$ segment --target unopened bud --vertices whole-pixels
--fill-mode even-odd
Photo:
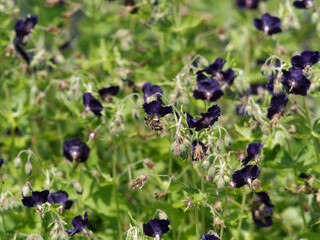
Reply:
[[[245,110],[245,111],[248,116],[252,116],[253,114],[252,107],[250,105],[246,105]]]
[[[261,120],[261,112],[259,108],[258,107],[254,107],[252,111],[253,116],[254,120],[259,121]]]
[[[217,185],[218,188],[221,189],[225,186],[225,183],[223,178],[219,178]]]
[[[4,211],[8,211],[10,209],[10,205],[8,200],[4,198],[2,201],[2,210]]]
[[[207,175],[209,177],[214,177],[215,173],[215,167],[214,163],[212,164],[211,165],[209,168]]]
[[[221,212],[222,212],[222,202],[221,201],[217,201],[216,203],[215,201],[214,207],[216,211]]]
[[[22,163],[21,158],[22,157],[18,156],[14,159],[13,164],[14,168],[19,168],[21,164]]]
[[[74,181],[74,182],[73,186],[75,191],[76,191],[77,194],[82,194],[83,193],[83,189],[81,185],[78,181]]]
[[[163,192],[156,192],[154,195],[154,199],[161,199],[165,197],[165,193]]]
[[[223,147],[223,143],[224,144],[222,139],[220,138],[219,138],[216,143],[216,147],[218,151],[222,151]]]
[[[167,220],[168,218],[167,214],[163,211],[161,210],[159,210],[159,219],[162,220]]]
[[[25,165],[25,172],[28,176],[29,175],[32,173],[32,165],[30,161],[27,161]]]
[[[209,168],[210,162],[208,158],[205,158],[202,163],[201,167],[205,170],[207,170]]]
[[[231,145],[231,136],[227,134],[224,139],[224,143],[226,147],[230,147]]]
[[[27,235],[29,236],[25,239],[28,240],[43,240],[43,238],[42,237],[38,235],[33,234],[31,235]]]
[[[30,196],[31,195],[30,188],[28,184],[26,184],[22,187],[21,191],[21,195],[24,197]]]

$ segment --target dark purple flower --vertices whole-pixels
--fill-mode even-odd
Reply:
[[[236,110],[235,110],[238,115],[247,115],[246,107],[249,105],[245,103],[240,103],[242,104],[238,104],[236,107]]]
[[[83,94],[83,104],[84,104],[86,108],[85,107],[85,112],[89,111],[89,110],[93,112],[96,116],[102,116],[101,112],[103,109],[103,107],[99,101],[93,97],[91,93],[87,92]]]
[[[235,75],[234,71],[230,68],[226,69],[228,70],[222,71],[222,78],[221,80],[230,86],[231,85],[232,85],[236,76]]]
[[[4,162],[3,158],[0,158],[0,170]]]
[[[288,101],[288,99],[285,93],[279,93],[281,94],[277,94],[273,95],[269,109],[268,108],[267,118],[272,119],[272,117],[276,114],[282,115],[284,112],[284,110]]]
[[[74,160],[78,162],[85,162],[88,158],[90,153],[90,149],[81,139],[75,138],[76,139],[72,139],[64,141],[63,146],[63,153],[65,158],[71,162]]]
[[[266,192],[256,192],[256,194],[258,198],[258,202],[262,203],[268,206],[269,207],[274,207],[274,206],[271,201],[271,200]]]
[[[72,207],[73,203],[76,200],[68,200],[68,193],[64,191],[56,191],[58,192],[51,193],[48,198],[48,202],[51,203],[58,204],[62,204],[64,210],[65,209],[70,209]]]
[[[219,99],[220,97],[224,95],[224,94],[219,83],[216,79],[212,79],[205,78],[207,79],[202,80],[199,82],[198,83],[198,89],[196,90],[194,90],[193,95],[195,99],[201,99],[209,101],[215,101]]]
[[[247,165],[250,160],[256,158],[256,157],[260,151],[263,147],[263,144],[262,146],[261,141],[258,142],[260,143],[250,143],[247,148],[247,156],[246,158],[242,160],[243,165]]]
[[[266,85],[266,89],[267,89],[269,93],[273,95],[274,93],[274,83],[276,79],[276,77],[274,76],[267,76],[267,80],[270,82],[267,84]]]
[[[266,35],[270,35],[282,32],[281,27],[281,22],[280,18],[271,16],[271,15],[267,13],[262,15],[261,19],[254,18],[254,24],[257,29],[263,31]]]
[[[253,211],[252,210],[252,215],[254,223],[259,227],[268,227],[272,225],[273,224],[272,219],[273,212],[272,208],[265,205],[263,205],[263,206]]]
[[[246,184],[250,184],[248,185],[252,186],[252,181],[258,177],[260,173],[260,170],[258,166],[256,165],[247,165],[243,168],[235,171],[232,176],[233,181],[236,185],[237,188],[239,188],[245,185]]]
[[[311,83],[303,74],[303,73],[302,69],[298,68],[290,68],[289,71],[283,70],[282,71],[282,80],[281,82],[283,85],[288,94],[292,94],[306,96],[308,90],[311,84]]]
[[[160,220],[156,218],[151,220],[146,224],[144,222],[143,227],[144,234],[151,237],[156,237],[157,235],[160,237],[164,234],[168,232],[170,230],[168,226],[169,226],[170,222],[169,220],[164,220],[166,219]]]
[[[36,15],[32,15],[32,16],[26,18],[26,20],[20,19],[17,20],[14,27],[18,41],[19,44],[22,44],[23,42],[24,37],[30,34],[31,30],[34,28],[38,21],[38,17]]]
[[[201,113],[202,118],[198,120],[193,119],[193,118],[188,112],[187,115],[187,121],[189,128],[195,128],[195,131],[200,131],[200,130],[205,128],[209,128],[217,121],[219,116],[220,116],[220,110],[219,106],[215,104],[211,107],[210,107],[206,113]]]
[[[272,217],[273,213],[272,209],[274,206],[271,201],[267,193],[263,192],[255,193],[258,197],[258,199],[254,201],[252,209],[252,214],[253,220],[256,225],[260,227],[268,227],[272,225]]]
[[[20,45],[16,43],[15,46],[18,52],[21,56],[27,63],[27,65],[29,65],[33,57],[33,54],[29,54],[25,52],[25,51]]]
[[[200,141],[198,140],[194,140],[192,143],[192,150],[191,148],[192,155],[192,159],[195,161],[201,161],[205,155],[207,151],[207,147]]]
[[[87,227],[88,223],[88,216],[86,211],[83,219],[81,215],[79,215],[73,218],[71,223],[73,227],[73,229],[71,229],[67,230],[67,233],[73,235],[81,231],[84,231],[85,234],[88,235],[86,230],[85,228]]]
[[[313,1],[311,0],[303,0],[301,1],[295,1],[293,4],[296,8],[301,9],[313,8],[314,6]]]
[[[170,106],[162,106],[162,103],[158,100],[153,101],[148,103],[146,101],[143,105],[144,110],[146,114],[161,117],[165,116],[167,114],[173,113],[172,107]]]
[[[147,102],[149,101],[150,97],[156,94],[157,99],[159,100],[163,94],[163,91],[161,87],[157,85],[153,85],[149,82],[146,82],[141,88],[144,95],[144,101]]]
[[[256,9],[258,8],[259,0],[236,0],[236,2],[239,8],[244,10],[245,9]]]
[[[112,100],[112,96],[115,96],[119,91],[119,86],[110,86],[112,87],[98,89],[100,90],[98,92],[100,96],[105,102],[111,102]]]
[[[220,240],[220,238],[214,235],[202,235],[202,240]]]
[[[308,68],[320,61],[320,55],[318,51],[311,51],[307,50],[302,52],[301,55],[297,55],[293,57],[292,56],[291,63],[293,67],[295,67],[303,69],[307,67]]]
[[[301,173],[299,176],[299,178],[307,179],[311,176],[304,174],[306,173]]]
[[[201,74],[204,72],[211,75],[212,76],[216,76],[218,80],[224,82],[229,85],[231,85],[236,77],[234,71],[230,68],[229,68],[224,71],[222,71],[222,69],[226,61],[221,58],[217,58],[214,62],[207,67],[197,72],[197,78],[198,84],[202,82],[201,81],[205,80],[208,81],[208,79],[205,75]]]
[[[28,197],[23,197],[22,202],[25,207],[28,208],[43,204],[43,203],[47,202],[49,193],[49,190],[44,190],[40,192],[36,191],[34,191],[32,192],[32,196]]]
[[[207,67],[202,70],[201,70],[197,73],[200,73],[204,72],[213,76],[215,76],[222,71],[222,69],[226,61],[221,58],[217,58],[214,62]]]

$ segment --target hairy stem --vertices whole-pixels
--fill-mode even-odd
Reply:
[[[241,215],[244,211],[244,207],[246,200],[246,195],[245,191],[243,191],[242,200],[240,212]],[[239,223],[237,231],[237,236],[236,240],[239,240],[240,238],[241,232],[242,222],[243,218],[241,217],[239,221]]]
[[[118,182],[116,174],[117,174],[116,167],[117,155],[117,151],[115,146],[114,148],[113,165],[113,177],[115,180],[114,186],[115,198],[116,203],[117,219],[118,229],[119,239],[122,240],[122,234],[123,236],[122,230],[120,214],[119,204],[118,193]]]

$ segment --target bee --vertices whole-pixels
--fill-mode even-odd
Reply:
[[[144,118],[145,125],[153,130],[157,131],[161,131],[163,128],[163,123],[161,119],[157,116],[153,115],[150,115]]]

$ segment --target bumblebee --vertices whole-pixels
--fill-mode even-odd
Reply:
[[[161,119],[158,116],[154,115],[149,115],[144,118],[145,125],[153,130],[157,131],[161,131],[163,128],[163,123]]]

